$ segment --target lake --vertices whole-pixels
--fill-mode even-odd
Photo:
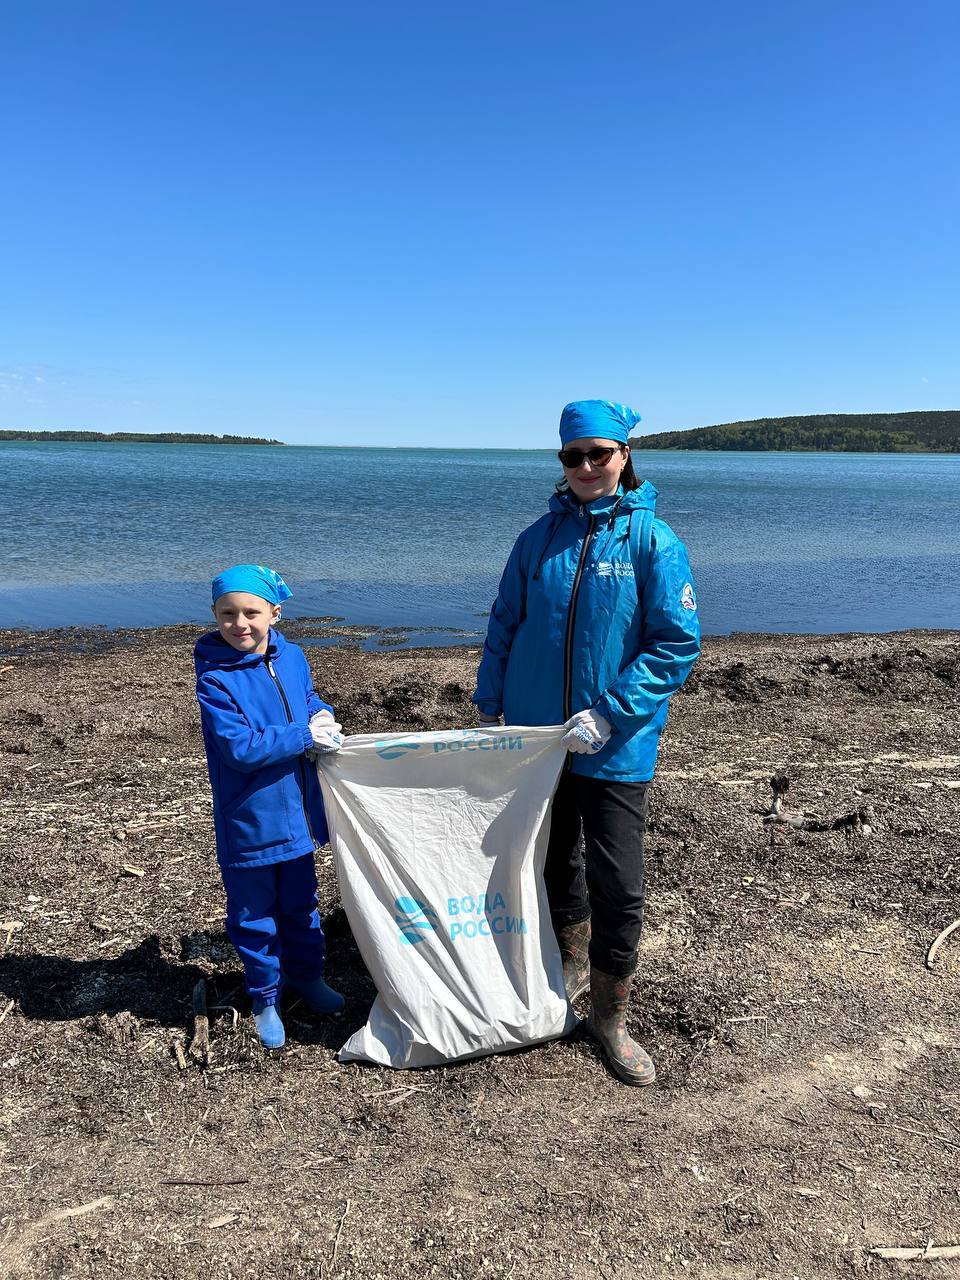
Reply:
[[[247,560],[281,570],[295,592],[287,616],[335,615],[351,623],[480,632],[515,535],[541,514],[562,470],[550,451],[451,450],[141,444],[0,442],[0,627],[35,627],[76,625],[137,626],[208,620],[209,580],[222,567]],[[691,553],[705,633],[878,631],[960,626],[960,455],[800,454],[642,451],[634,454],[638,473],[659,488],[658,513],[684,538]]]

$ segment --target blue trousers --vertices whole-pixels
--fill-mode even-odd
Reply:
[[[325,956],[325,941],[317,905],[317,880],[313,853],[298,858],[262,867],[221,868],[227,900],[226,931],[243,964],[247,991],[253,999],[267,1005],[277,1004],[285,978],[294,986],[323,975]]]

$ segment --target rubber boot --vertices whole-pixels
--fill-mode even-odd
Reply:
[[[590,988],[590,969],[588,951],[591,934],[591,922],[589,917],[583,921],[554,927],[563,963],[563,979],[568,1000],[572,1004]]]
[[[258,1036],[263,1046],[268,1049],[278,1049],[284,1046],[285,1040],[285,1030],[276,1006],[272,1004],[266,1005],[258,1001],[253,1002],[253,1016]]]
[[[318,1014],[333,1014],[341,1012],[345,1006],[345,1000],[343,996],[328,986],[322,977],[318,977],[311,980],[295,984],[291,982],[287,984],[300,995],[311,1010]]]
[[[619,1079],[631,1085],[644,1086],[654,1083],[656,1074],[653,1062],[639,1044],[630,1037],[625,1026],[625,1015],[634,979],[632,974],[621,978],[611,976],[591,966],[590,978],[591,988],[591,1013],[588,1028],[604,1049],[610,1068]]]

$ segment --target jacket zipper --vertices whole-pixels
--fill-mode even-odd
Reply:
[[[564,720],[569,720],[572,715],[572,645],[578,593],[586,559],[593,537],[596,524],[596,517],[590,514],[588,528],[581,550],[575,575],[568,611],[565,641],[564,668]]]
[[[301,805],[308,832],[315,851],[318,847],[312,827],[306,805],[305,795],[306,791],[306,776],[305,769],[302,758],[298,761],[301,779]],[[293,724],[293,716],[282,685],[273,667],[271,660],[266,659],[266,667],[268,672],[275,684],[280,696],[289,723]]]

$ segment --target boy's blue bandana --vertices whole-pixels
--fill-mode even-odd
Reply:
[[[258,596],[277,606],[293,594],[279,573],[262,565],[240,564],[225,570],[214,579],[212,585],[212,598],[214,605],[220,596],[230,592],[242,592]]]
[[[631,428],[641,421],[641,416],[627,405],[601,400],[582,400],[567,404],[562,411],[559,430],[562,445],[566,446],[570,441],[585,438],[609,439],[622,443],[627,442]]]

